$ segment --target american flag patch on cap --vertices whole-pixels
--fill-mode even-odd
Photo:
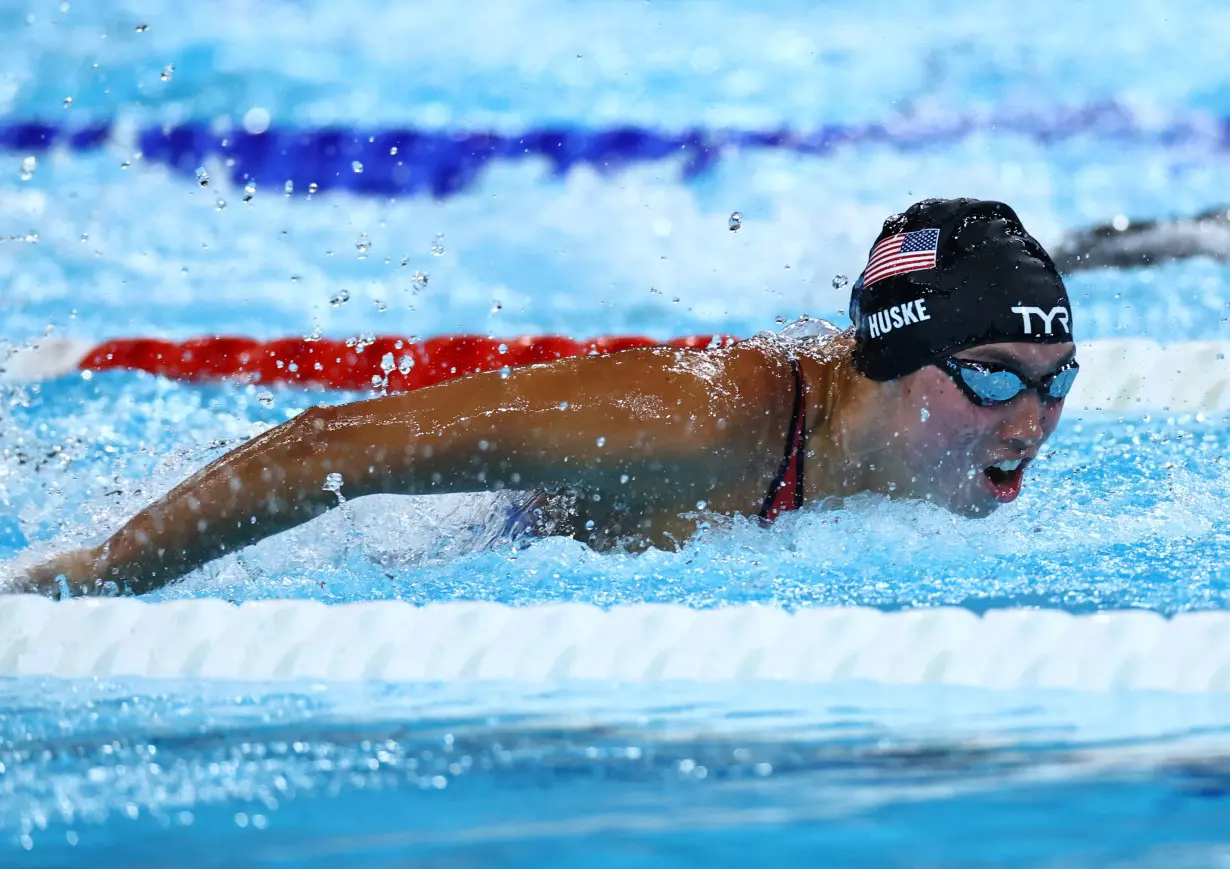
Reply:
[[[890,235],[874,246],[863,274],[863,286],[866,287],[886,277],[935,267],[940,231],[937,227]]]

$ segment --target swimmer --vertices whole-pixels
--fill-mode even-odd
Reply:
[[[373,493],[427,494],[509,490],[533,493],[536,532],[571,535],[598,549],[675,548],[694,534],[704,512],[770,520],[807,504],[834,505],[857,492],[924,500],[965,516],[984,516],[1017,497],[1030,464],[1055,428],[1077,371],[1067,290],[1052,260],[1006,204],[958,198],[921,202],[887,220],[852,291],[850,329],[796,327],[713,350],[646,348],[473,375],[407,393],[309,410],[220,457],[144,510],[101,545],[70,552],[31,569],[21,587],[53,595],[94,593],[111,580],[132,593],[147,592],[217,558],[318,516],[338,504],[338,484],[347,500]]]

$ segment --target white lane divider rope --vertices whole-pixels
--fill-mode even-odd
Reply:
[[[981,616],[953,607],[886,613],[868,608],[815,608],[793,612],[751,605],[701,611],[678,605],[640,604],[604,610],[588,604],[547,604],[521,608],[489,603],[441,603],[421,606],[386,601],[332,605],[296,599],[233,604],[212,598],[152,603],[129,598],[56,602],[36,596],[0,596],[0,676],[195,678],[274,681],[308,679],[413,682],[591,680],[628,682],[781,680],[816,683],[868,680],[882,683],[956,685],[991,688],[1063,688],[1096,691],[1153,689],[1184,692],[1230,692],[1230,613],[1202,612],[1167,618],[1140,610],[1077,616],[1054,610],[994,610]]]

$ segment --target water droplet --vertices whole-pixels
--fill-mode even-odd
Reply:
[[[606,440],[604,436],[599,436],[596,440],[596,445],[600,448],[604,447]]]
[[[427,288],[429,280],[429,275],[421,271],[415,271],[411,276],[412,285],[415,292],[421,291]]]
[[[493,314],[502,311],[502,303],[498,302],[493,302],[493,305],[489,312]]]
[[[20,175],[21,181],[30,181],[37,168],[37,158],[32,155],[22,158]]]
[[[330,298],[330,303],[332,307],[339,307],[349,301],[350,297],[348,290],[344,288],[340,290]]]
[[[775,322],[778,324],[783,324],[787,322],[786,317],[781,315],[775,316]]]
[[[208,185],[210,180],[208,173],[204,167],[198,167],[195,174],[197,182],[202,188]]]
[[[172,79],[174,72],[174,66],[169,64],[164,66],[160,77],[163,82],[169,81]]]
[[[63,106],[66,108],[70,107],[74,99],[70,96],[63,99]]]
[[[707,507],[707,501],[703,500],[698,500],[695,505],[697,510],[704,511]]]
[[[415,364],[413,357],[407,354],[402,356],[399,361],[397,370],[403,375],[408,375],[413,368]]]
[[[621,474],[619,481],[622,484],[627,484],[629,481],[629,475],[625,474]]]
[[[374,303],[378,312],[383,313],[387,311],[388,307],[387,303],[384,300],[376,299]]]
[[[396,156],[398,153],[398,147],[393,145],[390,149],[389,154],[392,156]]]
[[[343,476],[339,473],[333,472],[328,474],[321,490],[339,493],[343,485]]]
[[[1124,215],[1115,215],[1112,221],[1113,228],[1117,231],[1122,232],[1128,229],[1130,225],[1130,220]]]
[[[294,185],[292,180],[288,180],[285,182],[284,189],[285,195],[288,196],[292,195],[294,190]]]
[[[511,373],[512,369],[510,366],[504,366],[499,369],[501,379],[508,379]]]
[[[250,180],[245,186],[244,191],[244,202],[250,204],[256,193],[257,187],[255,182]]]
[[[920,414],[920,419],[923,421],[928,421],[930,414],[928,408],[922,408]]]
[[[364,171],[364,167],[361,161],[354,160],[351,165],[352,171],[356,174],[360,174]]]
[[[250,109],[245,113],[242,119],[242,125],[246,133],[254,135],[258,135],[267,131],[271,122],[271,114],[267,109],[258,106]]]
[[[267,391],[262,391],[257,396],[258,401],[264,408],[272,408],[274,403],[274,398],[271,392]]]
[[[437,257],[441,256],[445,253],[445,249],[443,242],[444,237],[442,233],[437,233],[434,241],[431,247],[431,254]]]
[[[593,530],[595,526],[594,520],[590,519],[585,522],[585,526],[586,530]]]
[[[728,229],[732,232],[736,232],[741,229],[742,221],[742,214],[738,211],[734,211],[730,216],[728,222]]]
[[[356,248],[358,251],[358,259],[366,259],[371,246],[371,242],[369,237],[365,232],[358,237],[356,244]]]
[[[130,168],[131,164],[127,159],[121,163],[120,167],[122,170],[126,170]]]
[[[309,196],[313,195],[319,190],[317,182],[311,182],[309,185],[308,192]]]
[[[395,368],[394,354],[389,352],[384,354],[380,363],[380,367],[387,377]]]
[[[507,353],[509,348],[506,343],[500,343],[497,348],[497,352],[502,355]]]
[[[849,281],[848,277],[842,274],[838,274],[832,280],[832,285],[834,289],[841,289],[848,285]]]
[[[148,29],[148,25],[142,24],[135,27],[137,33],[145,33]]]
[[[225,209],[227,205],[225,199],[218,198],[215,203],[216,211],[221,211]]]

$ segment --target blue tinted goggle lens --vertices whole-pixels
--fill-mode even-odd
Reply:
[[[1077,366],[1073,365],[1058,372],[1051,381],[1047,390],[1050,397],[1056,400],[1066,397],[1070,391],[1073,385],[1079,370]]]
[[[1008,371],[992,371],[962,367],[959,370],[959,375],[967,387],[984,402],[1004,402],[1012,399],[1026,387],[1020,377]]]

